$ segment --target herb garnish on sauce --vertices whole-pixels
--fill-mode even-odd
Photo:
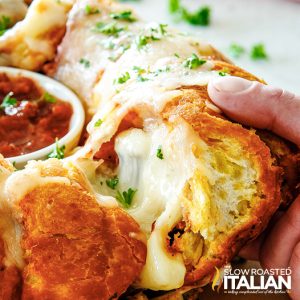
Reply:
[[[17,104],[17,100],[16,98],[12,98],[12,97],[14,93],[12,92],[11,92],[7,94],[4,98],[0,106],[0,109],[4,109],[8,107],[13,106]]]

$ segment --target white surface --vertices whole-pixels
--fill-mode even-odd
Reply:
[[[300,95],[300,3],[286,0],[182,0],[183,4],[192,10],[204,5],[209,5],[212,10],[212,22],[210,26],[206,27],[188,25],[185,23],[174,23],[174,22],[168,11],[168,0],[141,0],[138,2],[127,2],[135,7],[142,18],[149,21],[156,21],[169,24],[180,29],[194,34],[201,39],[209,42],[229,57],[238,65],[262,78],[270,84],[283,88]],[[237,60],[229,56],[228,48],[233,41],[250,50],[253,45],[261,42],[265,45],[269,58],[267,61],[252,61],[249,54],[247,54]]]
[[[60,83],[48,77],[32,72],[15,68],[3,67],[0,66],[0,72],[8,74],[10,76],[18,76],[18,75],[32,79],[40,85],[41,87],[52,95],[62,100],[71,104],[73,108],[73,114],[70,123],[70,128],[69,133],[59,140],[59,146],[66,145],[66,152],[67,152],[74,148],[79,140],[80,136],[84,123],[85,117],[84,112],[81,101],[78,98],[73,92],[66,87]],[[25,165],[27,161],[31,160],[35,160],[44,159],[55,148],[55,144],[54,144],[31,153],[19,156],[8,158],[11,163],[15,163],[17,168],[21,168]]]

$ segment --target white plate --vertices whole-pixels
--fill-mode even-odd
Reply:
[[[14,68],[6,67],[0,67],[0,73],[5,73],[9,76],[19,76],[30,78],[39,84],[43,89],[59,99],[60,99],[71,104],[73,109],[73,114],[70,123],[70,128],[68,133],[64,137],[59,140],[59,146],[65,145],[66,148],[65,153],[66,153],[73,149],[77,144],[79,140],[84,124],[85,117],[84,110],[82,106],[81,102],[77,96],[70,90],[66,87],[60,83],[48,77],[32,72],[24,70]],[[21,168],[28,162],[26,161],[45,159],[50,152],[55,148],[55,144],[51,145],[31,153],[19,156],[8,158],[11,163],[14,163],[17,168]]]

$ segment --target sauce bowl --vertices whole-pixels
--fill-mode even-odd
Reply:
[[[37,84],[46,92],[63,101],[71,104],[73,110],[68,133],[57,142],[59,147],[65,146],[65,153],[69,152],[78,144],[84,124],[85,116],[84,110],[81,102],[77,96],[69,89],[62,84],[55,80],[43,75],[29,71],[10,67],[0,67],[0,73],[4,73],[8,76],[15,77],[19,76],[31,79]],[[18,156],[7,158],[7,160],[14,164],[15,168],[23,168],[29,160],[39,160],[46,159],[49,154],[54,150],[57,145],[55,143],[33,152]]]

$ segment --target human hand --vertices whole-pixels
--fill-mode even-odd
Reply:
[[[267,86],[257,82],[251,82],[241,78],[235,77],[221,77],[213,80],[209,82],[208,89],[209,96],[218,107],[230,118],[243,124],[263,129],[268,129],[300,146],[300,97],[292,94],[281,89]],[[255,241],[240,251],[240,256],[250,259],[259,259],[263,268],[286,268],[290,267],[292,271],[292,289],[289,294],[292,299],[300,299],[300,194],[284,214],[275,216],[276,220],[270,228]]]

